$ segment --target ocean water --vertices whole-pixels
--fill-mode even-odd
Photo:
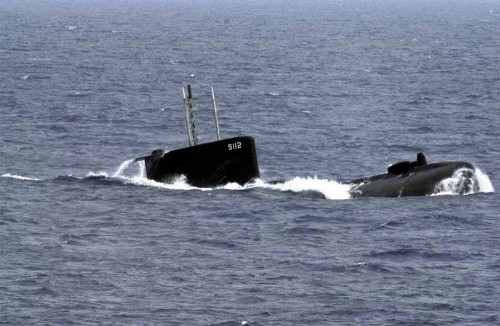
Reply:
[[[0,325],[500,325],[500,212],[499,189],[500,135],[500,2],[494,0],[374,0],[287,0],[107,0],[1,0],[0,13]],[[182,179],[166,185],[145,179],[142,165],[131,161],[158,148],[172,149],[187,146],[181,92],[188,83],[193,86],[198,134],[201,142],[215,140],[209,86],[215,86],[222,137],[252,135],[256,140],[261,179],[244,186],[230,184],[218,188],[196,189]],[[481,191],[466,195],[455,194],[451,179],[437,196],[394,198],[351,198],[342,181],[383,172],[389,164],[402,160],[413,160],[418,151],[426,152],[428,161],[465,160],[476,165]]]

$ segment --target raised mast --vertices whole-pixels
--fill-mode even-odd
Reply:
[[[191,130],[190,115],[189,108],[186,96],[186,89],[183,85],[182,97],[183,99],[183,104],[185,109],[186,127],[187,128],[188,136],[189,146],[193,146],[193,139]]]
[[[189,146],[197,146],[198,142],[194,116],[194,105],[191,87],[188,83],[187,87],[183,86],[183,91],[182,95],[183,103],[185,109],[185,113],[186,125],[188,134]],[[211,86],[211,97],[214,117],[216,130],[217,140],[219,141],[221,140],[220,133],[218,117],[218,110],[215,98],[214,88]]]
[[[189,141],[189,146],[194,146],[198,144],[197,134],[196,129],[194,117],[194,105],[191,88],[189,84],[187,87],[187,97],[186,96],[186,88],[183,86],[183,103],[185,107],[186,121],[187,128]]]
[[[215,99],[214,89],[215,88],[211,87],[212,95],[212,103],[214,115],[216,131],[217,135],[217,140],[221,141],[220,140],[220,132],[218,118],[217,107]]]
[[[188,92],[187,104],[188,104],[190,116],[191,129],[191,133],[193,142],[193,146],[195,146],[198,144],[198,140],[197,135],[193,110],[194,112],[194,104],[191,90],[191,86],[188,84],[187,88]]]

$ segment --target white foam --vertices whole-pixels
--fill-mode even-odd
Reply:
[[[108,174],[105,172],[96,172],[98,173],[93,172],[89,172],[86,176],[86,178],[108,178]],[[72,175],[68,175],[68,176],[73,177]]]
[[[124,183],[142,186],[152,187],[171,190],[192,190],[209,191],[213,188],[200,188],[189,185],[185,176],[181,175],[170,183],[159,182],[142,177],[143,176],[129,177],[122,176],[115,179],[121,179]]]
[[[129,167],[131,163],[133,163],[134,160],[132,159],[128,160],[127,160],[122,163],[121,164],[118,168],[113,175],[113,177],[117,177],[122,175],[125,170]]]
[[[469,169],[460,169],[455,172],[452,177],[442,180],[436,187],[436,192],[432,196],[451,195],[458,195],[462,194],[467,195],[477,193],[487,193],[494,192],[494,190],[489,177],[480,170],[476,168],[473,172]],[[470,177],[470,172],[474,173],[472,177]]]
[[[260,184],[256,183],[258,187],[286,192],[296,192],[296,193],[312,191],[322,193],[327,199],[334,200],[342,200],[351,198],[349,191],[352,187],[346,184],[342,184],[334,180],[322,179],[315,177],[308,177],[306,178],[296,177],[283,183],[271,184],[264,183]]]
[[[242,186],[237,183],[229,183],[214,189],[220,189],[238,191],[256,188],[260,188],[286,192],[294,192],[298,193],[312,191],[323,194],[327,199],[336,200],[347,199],[351,198],[349,191],[351,186],[334,181],[325,179],[318,179],[317,177],[309,178],[303,178],[297,177],[293,179],[282,183],[270,184],[258,179]],[[133,160],[128,160],[121,163],[117,170],[113,173],[111,178],[120,180],[126,183],[142,186],[146,186],[171,190],[191,190],[210,191],[214,188],[200,188],[188,184],[186,177],[182,175],[169,183],[159,182],[152,180],[146,178],[145,165],[142,160],[135,164]],[[103,172],[95,173],[90,172],[86,177],[107,177],[107,174]],[[138,167],[132,175],[130,169],[135,166]]]
[[[272,184],[266,183],[260,179],[242,186],[237,183],[229,183],[214,189],[220,189],[238,191],[256,188],[260,188],[286,192],[294,192],[298,193],[312,191],[323,194],[327,199],[336,200],[347,199],[351,198],[349,192],[350,186],[326,179],[318,179],[317,177],[309,178],[303,178],[297,177],[293,179],[282,183]],[[214,188],[200,188],[188,184],[186,177],[182,175],[169,183],[159,182],[152,180],[146,178],[145,165],[142,160],[135,165],[133,160],[128,160],[121,163],[117,170],[113,173],[111,178],[120,180],[125,183],[171,190],[191,190],[210,191]],[[86,177],[107,177],[107,174],[103,172],[95,173],[91,172]],[[138,166],[134,174],[131,174],[130,169],[134,166]]]
[[[297,193],[308,192],[315,192],[320,193],[330,200],[343,200],[352,198],[350,191],[353,187],[348,184],[343,184],[333,180],[325,179],[321,179],[316,177],[298,177],[279,183],[267,183],[260,179],[255,180],[242,186],[236,183],[230,183],[214,188],[234,191],[240,191],[250,189],[258,188],[284,192],[293,192]],[[146,178],[145,164],[144,161],[134,162],[134,160],[126,160],[120,164],[118,168],[112,173],[110,178],[129,184],[172,190],[190,190],[211,191],[213,188],[201,188],[190,185],[187,181],[186,177],[182,175],[169,183],[159,182],[152,180]],[[446,195],[469,194],[479,192],[495,192],[488,176],[478,169],[473,171],[475,178],[470,179],[471,184],[467,185],[467,173],[468,169],[460,169],[450,178],[444,180],[437,186],[435,196]],[[107,172],[89,172],[86,177],[103,178],[109,178]]]
[[[128,184],[166,189],[171,190],[198,190],[205,191],[212,190],[212,188],[200,188],[189,185],[185,176],[182,175],[175,179],[170,183],[157,182],[146,178],[146,174],[144,161],[134,162],[134,159],[123,161],[110,178],[122,181]],[[86,177],[108,177],[108,174],[104,172],[95,173],[91,172]]]
[[[0,175],[3,178],[8,178],[20,180],[35,181],[40,181],[40,179],[27,177],[17,175],[13,175],[9,173],[8,173]]]
[[[488,176],[479,169],[477,167],[475,170],[476,175],[479,185],[479,190],[480,192],[489,193],[495,192],[494,188]]]
[[[253,184],[251,183],[247,184],[243,186],[237,183],[228,183],[220,187],[217,187],[217,189],[236,190],[243,190],[248,189],[253,187]]]

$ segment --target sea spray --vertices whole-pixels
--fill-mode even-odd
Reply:
[[[321,193],[326,198],[332,200],[342,200],[351,198],[350,192],[351,186],[346,184],[343,184],[333,180],[324,179],[320,179],[316,177],[310,177],[304,178],[300,177],[296,177],[282,183],[271,184],[265,182],[258,186],[265,189],[277,190],[285,192],[297,192],[295,193],[314,192]]]
[[[187,178],[183,175],[181,175],[167,183],[154,181],[146,178],[146,171],[144,161],[140,161],[136,162],[132,159],[122,162],[120,165],[112,175],[112,179],[118,180],[124,183],[129,184],[172,190],[199,190],[203,191],[212,190],[211,188],[201,188],[195,187],[187,183]],[[103,176],[108,177],[106,173],[101,172],[96,174],[91,172],[86,176],[88,177]]]
[[[494,188],[487,174],[483,173],[480,169],[476,168],[475,170],[477,179],[479,184],[479,190],[480,192],[489,193],[495,192]]]
[[[129,159],[121,163],[121,164],[115,172],[114,171],[113,177],[118,177],[122,176],[124,172],[130,165],[134,161],[133,159]]]
[[[475,170],[465,169],[458,169],[452,176],[441,181],[436,187],[435,193],[432,195],[467,195],[477,193],[487,193],[494,192],[494,190],[489,177],[480,170],[476,168]]]

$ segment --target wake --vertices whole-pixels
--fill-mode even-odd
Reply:
[[[79,180],[109,180],[124,184],[170,190],[185,190],[208,191],[217,190],[244,191],[254,189],[261,189],[281,192],[294,193],[306,195],[319,195],[330,200],[346,200],[352,198],[351,192],[352,186],[348,184],[343,183],[332,180],[315,177],[295,177],[289,180],[277,182],[269,182],[259,179],[248,183],[242,186],[236,183],[229,183],[220,187],[210,188],[205,188],[195,187],[187,183],[186,177],[182,175],[176,179],[169,183],[158,182],[146,178],[145,166],[144,161],[135,162],[131,159],[123,162],[112,173],[104,172],[89,172],[85,177],[81,178],[70,175],[66,177]],[[464,188],[464,173],[460,170],[451,177],[442,181],[438,186],[435,193],[431,196],[450,195],[467,195],[477,193],[490,193],[495,191],[488,176],[476,167],[475,171],[471,171],[475,176],[473,183]],[[44,180],[7,173],[0,176],[2,178],[13,179],[23,181],[33,181],[38,182]],[[59,177],[55,179],[65,178],[65,177]]]
[[[180,176],[171,183],[164,183],[151,180],[146,178],[145,166],[144,161],[135,162],[131,159],[123,162],[111,175],[111,177],[105,172],[97,172],[99,173],[90,172],[86,175],[85,179],[95,179],[102,178],[115,180],[126,184],[130,184],[140,186],[145,186],[171,190],[199,190],[203,191],[212,190],[211,188],[200,188],[189,185],[185,176]]]

